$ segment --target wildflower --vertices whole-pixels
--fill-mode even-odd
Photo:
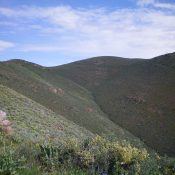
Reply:
[[[13,131],[12,127],[10,126],[6,126],[8,127],[4,127],[3,130],[6,135],[11,135]]]
[[[6,117],[6,113],[2,111],[0,111],[0,121],[4,120]]]
[[[12,123],[8,120],[3,120],[2,122],[1,120],[1,125],[5,127],[12,125],[10,124]]]
[[[1,132],[2,130],[5,134],[10,135],[12,134],[13,130],[11,126],[10,127],[11,123],[10,121],[6,119],[6,113],[2,111],[0,111],[0,126]]]

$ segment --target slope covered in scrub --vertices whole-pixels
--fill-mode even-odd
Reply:
[[[59,66],[54,68],[50,68],[50,71],[61,75],[81,85],[91,91],[96,103],[100,106],[103,112],[106,113],[110,120],[124,128],[143,140],[152,148],[163,154],[167,154],[171,156],[175,156],[175,89],[175,53],[171,53],[151,59],[130,59],[114,57],[98,57],[80,61],[65,65]]]
[[[60,115],[56,114],[50,110],[28,98],[0,84],[0,109],[8,114],[8,119],[12,122],[12,126],[14,130],[14,135],[21,140],[30,141],[44,141],[44,140],[48,141],[50,140],[56,143],[69,137],[72,138],[76,138],[79,140],[83,140],[92,136],[93,134],[85,129],[69,121]]]
[[[49,109],[62,116],[72,121],[78,125],[86,129],[95,134],[106,135],[114,137],[120,140],[125,140],[129,141],[138,145],[143,145],[143,143],[137,138],[124,129],[115,124],[111,121],[108,118],[101,110],[97,104],[95,103],[94,98],[88,90],[79,85],[72,81],[62,77],[57,73],[55,73],[48,68],[43,67],[35,64],[20,60],[14,60],[6,62],[0,63],[0,82],[6,86],[30,98]]]
[[[175,53],[160,56],[149,60],[143,59],[130,59],[115,57],[97,57],[68,64],[60,66],[47,68],[35,64],[20,60],[14,60],[0,63],[0,83],[30,98],[49,109],[76,123],[80,126],[96,134],[113,136],[120,140],[128,140],[137,144],[141,144],[140,139],[146,143],[150,147],[162,154],[168,154],[170,157],[175,155],[174,149],[175,145],[175,96]]]

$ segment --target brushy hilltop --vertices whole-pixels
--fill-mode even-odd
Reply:
[[[61,115],[92,132],[97,134],[114,135],[121,139],[125,139],[138,144],[142,144],[137,137],[144,141],[150,147],[162,154],[168,154],[170,157],[175,155],[174,149],[175,145],[175,103],[174,99],[175,93],[175,53],[160,56],[149,60],[141,59],[127,59],[115,57],[98,57],[76,62],[61,66],[49,68],[43,67],[35,64],[20,60],[14,60],[0,63],[0,83],[30,98],[56,113]],[[134,134],[137,138],[133,136]]]
[[[175,175],[175,159],[160,156],[155,152],[166,153],[172,158],[175,154],[174,150],[175,144],[175,124],[174,126],[175,103],[174,99],[175,93],[175,53],[154,58],[150,60],[138,59],[127,59],[115,57],[97,57],[57,67],[48,68],[24,61],[20,60],[14,60],[0,63],[0,175],[24,175],[22,174],[35,175],[45,174],[52,175],[86,175],[90,174],[97,175],[101,173],[112,175]]]

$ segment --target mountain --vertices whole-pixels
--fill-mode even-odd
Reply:
[[[81,126],[84,131],[90,133],[86,135],[97,134],[111,136],[119,140],[127,140],[138,146],[146,144],[157,152],[171,156],[175,156],[175,92],[175,52],[151,59],[130,59],[115,57],[111,57],[105,56],[92,58],[60,66],[52,67],[45,67],[21,60],[13,60],[0,63],[0,84],[9,88],[17,93],[19,93],[41,106],[51,111],[56,115],[61,116],[67,121],[73,123],[77,126],[77,132]],[[7,102],[7,108],[11,108]]]
[[[175,155],[175,80],[175,53],[163,55],[152,59],[127,59],[115,57],[98,57],[76,62],[69,64],[49,69],[51,71],[67,78],[86,88],[91,91],[96,103],[98,104],[104,113],[108,116],[110,120],[124,128],[143,140],[146,144],[162,154]]]
[[[88,130],[90,133],[104,135],[114,137],[119,140],[127,140],[134,144],[138,146],[144,145],[139,139],[127,131],[111,121],[101,110],[94,100],[94,98],[88,90],[69,79],[63,77],[47,68],[31,63],[21,60],[13,60],[9,61],[0,63],[0,84],[1,84],[32,100],[38,104],[42,105],[47,109],[53,111],[57,115],[62,116],[66,119],[73,122],[85,130]],[[6,102],[6,106],[0,106],[0,108],[12,108]],[[29,115],[25,114],[25,110],[22,109],[24,117]],[[24,122],[28,122],[26,119]],[[37,114],[35,117],[38,118]],[[31,108],[28,110],[32,110]]]

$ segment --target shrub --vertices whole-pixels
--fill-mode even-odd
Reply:
[[[12,130],[10,121],[6,119],[6,113],[2,111],[0,111],[0,130],[1,128],[0,135],[0,141],[1,145],[0,150],[0,174],[7,175],[16,174],[14,175],[18,174],[17,171],[24,168],[23,164],[24,162],[24,157],[19,158],[15,153],[15,148],[14,150],[13,144],[9,137],[8,138],[5,136],[11,134]]]
[[[39,160],[46,171],[54,171],[59,167],[60,161],[59,163],[60,157],[60,151],[59,147],[53,147],[52,145],[48,144],[41,144],[43,145],[39,145],[40,149],[40,153],[38,154]]]
[[[19,175],[42,175],[43,173],[42,174],[41,169],[40,171],[38,167],[31,167],[33,168],[28,168],[20,170],[18,172]]]
[[[10,121],[5,118],[7,117],[5,112],[1,111],[0,112],[0,128],[5,134],[10,135],[11,135],[13,130],[12,129]]]
[[[0,142],[1,140],[2,146],[0,148],[1,149],[0,154],[0,174],[7,175],[14,175],[18,174],[17,171],[24,168],[25,157],[18,157],[20,156],[16,155],[16,151],[14,147],[12,142],[7,139],[3,133],[0,133],[1,137]]]
[[[106,171],[110,174],[117,173],[115,172],[127,174],[130,171],[135,172],[135,174],[139,174],[141,168],[140,163],[146,159],[147,159],[149,155],[145,149],[140,149],[133,147],[130,145],[123,145],[116,142],[112,142],[100,136],[93,137],[95,138],[87,140],[83,143],[81,143],[71,139],[64,142],[62,146],[54,147],[50,145],[40,145],[41,152],[40,156],[44,166],[47,167],[47,170],[55,170],[55,167],[63,166],[66,167],[78,167],[81,169],[87,170],[92,173]]]
[[[156,155],[150,157],[146,149],[137,148],[128,143],[120,143],[116,141],[112,141],[98,135],[92,138],[86,140],[82,143],[75,139],[69,138],[63,141],[60,140],[60,144],[58,145],[52,144],[51,142],[42,144],[32,143],[32,142],[21,144],[12,136],[9,136],[5,129],[6,128],[11,127],[10,121],[6,119],[6,113],[0,111],[0,126],[1,130],[0,135],[0,175],[11,175],[24,174],[28,175],[41,174],[43,173],[53,175],[77,175],[98,174],[102,172],[106,172],[110,175],[175,175],[175,161],[164,158],[164,159]]]
[[[24,168],[24,163],[25,159],[23,157],[21,158],[17,158],[15,154],[15,150],[14,152],[11,148],[11,150],[7,150],[1,155],[0,156],[0,173],[4,175],[16,175],[18,171],[19,170]]]

